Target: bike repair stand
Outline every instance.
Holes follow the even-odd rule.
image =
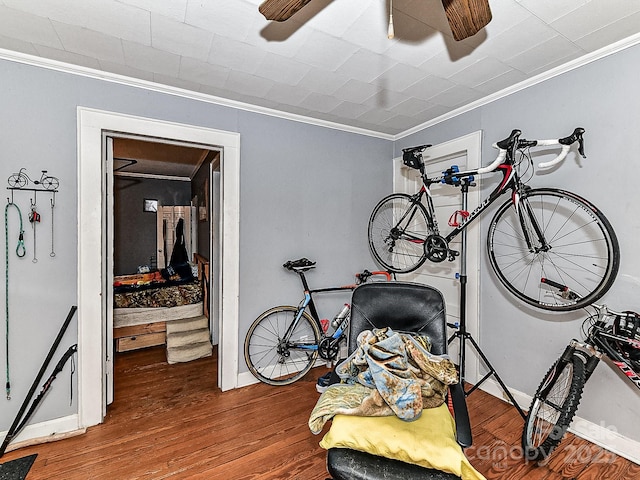
[[[464,389],[466,341],[470,342],[474,349],[478,354],[484,363],[489,369],[488,373],[469,390],[465,392],[465,396],[468,396],[490,377],[494,376],[501,388],[523,419],[526,419],[526,416],[516,401],[511,393],[485,355],[478,344],[467,330],[466,325],[466,289],[467,283],[466,260],[466,237],[467,231],[463,228],[461,235],[460,268],[459,278],[461,287],[460,292],[460,316],[459,325],[447,324],[451,327],[457,329],[448,340],[448,345],[456,338],[460,340],[459,345],[459,369],[460,381]],[[469,186],[472,185],[470,178],[467,177],[461,180],[462,204],[462,211],[467,212],[467,198]]]

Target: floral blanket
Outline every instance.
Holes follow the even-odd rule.
[[[178,285],[150,286],[144,289],[125,292],[120,293],[114,292],[114,308],[142,308],[171,307],[187,305],[193,304],[201,302],[203,297],[202,286],[198,280],[187,283]]]
[[[362,331],[358,337],[358,347],[354,353],[336,367],[336,372],[343,382],[332,386],[322,394],[312,412],[309,421],[310,430],[315,434],[319,434],[325,423],[338,414],[366,416],[382,416],[395,415],[404,420],[410,421],[419,417],[423,409],[440,406],[444,402],[448,385],[458,383],[456,368],[447,356],[437,356],[430,353],[428,339],[406,333],[394,332],[390,328]]]

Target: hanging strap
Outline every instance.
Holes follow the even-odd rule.
[[[9,342],[9,254],[9,236],[8,215],[9,207],[13,206],[17,210],[20,224],[19,237],[16,249],[16,255],[21,258],[25,256],[26,252],[24,244],[24,234],[21,210],[16,204],[9,202],[5,208],[5,335],[6,369],[6,394],[7,400],[11,400],[10,367]]]
[[[23,221],[21,211],[17,205],[13,202],[9,202],[5,208],[5,247],[8,252],[8,210],[10,206],[14,206],[18,213],[19,222],[20,226],[18,240],[15,251],[17,256],[20,258],[24,257],[26,255],[26,251],[24,241],[24,236]]]

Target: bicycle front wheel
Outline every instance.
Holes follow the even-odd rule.
[[[47,176],[42,179],[41,183],[47,191],[48,190],[56,190],[59,186],[59,180],[55,177]]]
[[[265,312],[256,319],[250,327],[245,339],[244,350],[245,361],[252,374],[262,382],[272,385],[286,385],[294,382],[301,378],[313,367],[318,356],[318,346],[321,335],[317,323],[305,311],[286,342],[284,338],[288,330],[293,323],[297,313],[298,309],[292,306],[279,306]]]
[[[547,373],[536,392],[526,419],[522,437],[522,445],[526,459],[532,461],[546,459],[559,444],[567,430],[574,416],[580,401],[585,382],[585,369],[583,361],[578,356],[572,355],[570,361],[559,359]]]
[[[424,243],[429,231],[427,211],[421,203],[414,201],[411,196],[404,194],[392,194],[381,200],[374,209],[370,218],[368,228],[368,240],[371,251],[375,259],[387,270],[398,273],[408,273],[417,269],[425,262]]]
[[[499,279],[508,290],[521,300],[533,306],[552,311],[568,311],[582,308],[594,302],[607,292],[613,283],[619,268],[620,256],[618,241],[613,228],[603,214],[586,200],[572,193],[556,189],[535,189],[522,193],[516,210],[510,200],[499,208],[490,224],[487,245],[490,262]],[[546,279],[568,288],[560,289],[542,281]]]

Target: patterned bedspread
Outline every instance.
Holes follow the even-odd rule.
[[[197,279],[188,283],[174,285],[170,284],[155,286],[147,285],[143,289],[114,293],[114,308],[120,308],[166,307],[173,307],[194,304],[202,301],[203,295],[201,283]]]

